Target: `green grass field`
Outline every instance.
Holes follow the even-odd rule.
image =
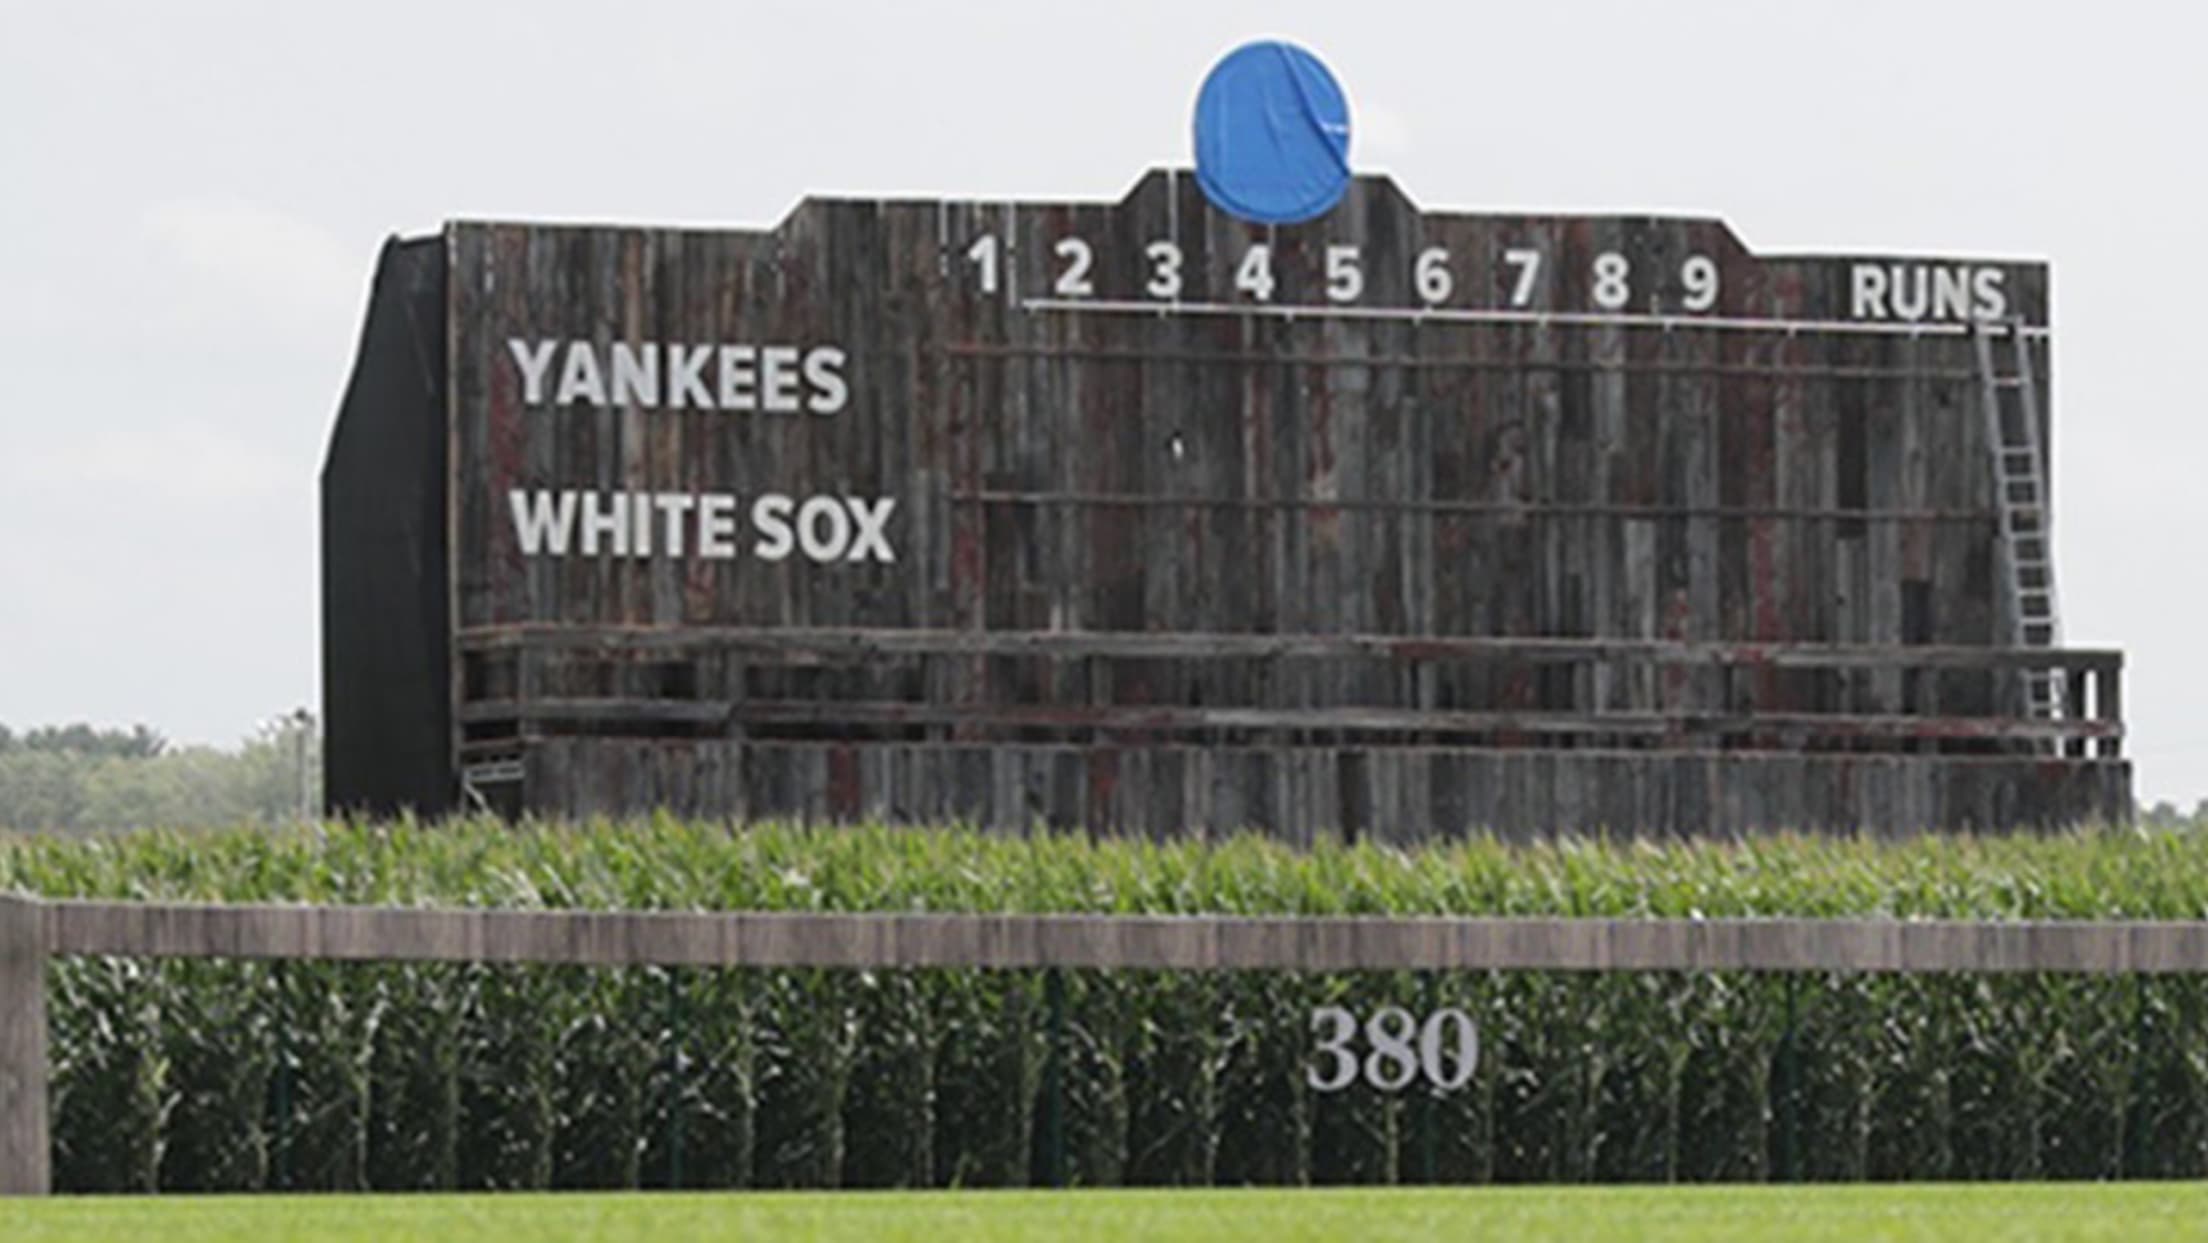
[[[99,1198],[0,1202],[0,1237],[15,1243],[52,1239],[210,1243],[217,1240],[305,1239],[398,1241],[496,1238],[544,1243],[639,1239],[948,1240],[958,1243],[1044,1238],[1092,1240],[1408,1240],[1412,1239],[1790,1241],[1795,1243],[1950,1240],[1990,1243],[2063,1240],[2155,1241],[2199,1238],[2208,1208],[2208,1184],[2061,1184],[1644,1188],[1377,1189],[1040,1192],[823,1193]]]

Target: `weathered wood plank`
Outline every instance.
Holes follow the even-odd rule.
[[[930,630],[926,629],[572,626],[568,627],[493,626],[463,629],[459,639],[464,650],[492,651],[519,648],[570,648],[620,650],[719,648],[759,653],[791,652],[853,659],[882,654],[1045,654],[1143,659],[1388,657],[1409,660],[1497,658],[1519,661],[1640,660],[1658,664],[1764,665],[1790,668],[2121,669],[2124,654],[2116,649],[1857,644],[1602,638],[1314,633],[1248,634],[1197,632],[1173,633],[1065,630]]]
[[[1818,738],[1897,739],[2085,740],[2121,738],[2121,723],[2094,719],[1977,718],[1829,713],[1722,713],[1698,711],[1585,713],[1495,712],[1337,707],[1299,709],[1185,708],[1141,704],[1064,706],[1034,705],[993,706],[829,699],[717,702],[547,697],[532,701],[478,700],[463,707],[463,721],[650,721],[704,723],[862,725],[942,724],[1157,734],[1231,730],[1277,732],[1348,731],[1363,733],[1495,733],[1674,736],[1774,732]]]
[[[47,962],[51,953],[49,908],[39,902],[0,894],[0,1196],[45,1194],[50,1184],[48,1080]]]
[[[1644,919],[1005,914],[574,912],[11,901],[16,917],[51,921],[51,953],[118,956],[504,962],[622,965],[1183,969],[1284,970],[1492,969],[1496,970],[2180,973],[2208,972],[2208,923],[2167,921],[1923,921],[1880,919]]]

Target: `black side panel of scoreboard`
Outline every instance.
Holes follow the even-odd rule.
[[[379,260],[363,333],[321,477],[322,637],[326,809],[331,813],[436,815],[450,810],[457,800],[451,748],[449,583],[444,534],[446,506],[446,355],[445,244],[440,238],[387,241]]]

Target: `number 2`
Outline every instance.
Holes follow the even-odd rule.
[[[1063,296],[1078,297],[1093,294],[1093,287],[1088,274],[1093,262],[1093,252],[1087,243],[1080,238],[1068,236],[1056,243],[1053,249],[1055,254],[1069,262],[1054,285],[1055,292]]]

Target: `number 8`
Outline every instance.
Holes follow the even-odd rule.
[[[1627,282],[1630,268],[1626,257],[1616,252],[1605,252],[1597,257],[1593,266],[1595,281],[1593,292],[1594,301],[1603,308],[1613,310],[1623,308],[1630,299],[1630,289]]]
[[[1373,1048],[1363,1065],[1366,1082],[1377,1088],[1389,1091],[1399,1090],[1408,1085],[1421,1069],[1412,1044],[1417,1028],[1416,1020],[1406,1009],[1388,1005],[1376,1011],[1366,1024],[1366,1035]],[[1388,1073],[1387,1064],[1396,1067],[1396,1073]]]

